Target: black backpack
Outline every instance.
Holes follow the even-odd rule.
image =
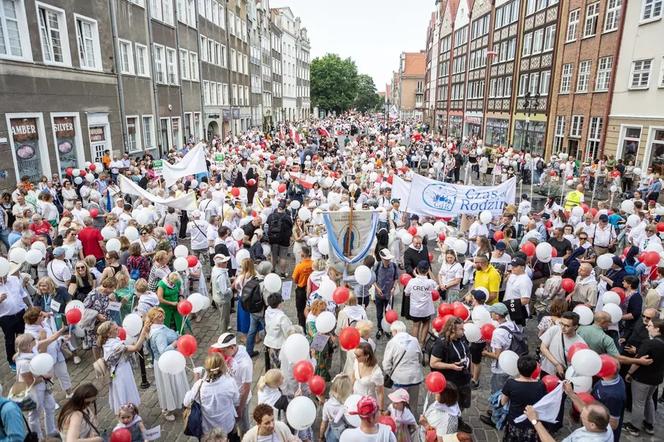
[[[268,225],[268,238],[271,243],[277,243],[281,241],[282,218],[283,214],[276,213],[272,215]]]
[[[505,330],[510,334],[511,338],[510,344],[508,349],[516,353],[517,355],[522,356],[529,354],[528,342],[527,338],[523,332],[524,331],[518,330],[514,331],[509,328],[505,326],[498,327]]]
[[[261,313],[265,308],[265,303],[261,292],[260,281],[256,278],[252,278],[243,285],[240,300],[244,309],[251,313]]]

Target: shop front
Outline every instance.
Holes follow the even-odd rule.
[[[463,134],[463,117],[460,115],[451,115],[449,118],[448,136],[457,138],[461,138]]]
[[[482,113],[469,113],[465,116],[464,121],[465,125],[464,136],[469,138],[473,137],[478,139],[482,137],[481,133],[482,123]]]
[[[494,147],[507,146],[508,142],[509,128],[509,120],[505,119],[487,118],[484,141],[484,145]]]
[[[515,122],[515,129],[512,144],[514,148],[519,151],[524,151],[528,153],[535,154],[544,155],[544,140],[546,128],[546,121],[541,120],[529,119],[517,119]]]

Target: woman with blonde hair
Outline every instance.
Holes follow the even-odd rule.
[[[182,318],[177,309],[177,305],[179,301],[182,290],[182,281],[180,275],[176,272],[171,272],[157,284],[157,288],[156,293],[160,303],[160,307],[164,310],[165,314],[164,324],[179,333],[182,329]]]
[[[96,280],[85,260],[78,260],[74,266],[74,273],[69,283],[68,291],[72,298],[76,300],[84,300],[88,294],[96,287]]]
[[[141,402],[139,393],[134,379],[134,375],[129,360],[129,354],[140,350],[149,331],[147,326],[143,327],[136,343],[129,345],[120,340],[118,336],[119,326],[115,323],[111,321],[105,321],[97,329],[98,344],[103,350],[103,359],[111,375],[111,380],[109,388],[109,403],[114,415],[118,413],[122,405],[130,402],[138,406]]]
[[[324,435],[325,442],[338,442],[341,435],[345,429],[351,426],[346,420],[343,415],[344,403],[348,397],[352,394],[353,387],[351,379],[347,374],[341,373],[336,376],[332,381],[329,393],[329,399],[324,403],[322,413],[319,433],[322,439]],[[342,417],[337,420],[338,415]]]
[[[249,281],[258,277],[253,261],[250,259],[245,259],[240,265],[240,271],[235,280],[233,287],[238,292],[238,298],[241,298],[242,292],[244,287]],[[250,323],[250,313],[244,309],[240,300],[237,304],[237,331],[246,335],[249,331]]]
[[[214,428],[219,428],[227,434],[235,436],[233,440],[240,440],[235,432],[236,414],[236,408],[240,403],[240,395],[238,387],[233,377],[229,375],[228,367],[221,353],[211,353],[206,357],[204,365],[205,375],[201,378],[200,372],[196,371],[194,374],[195,382],[191,389],[186,393],[183,404],[188,407],[195,400],[200,404],[203,417],[202,424],[203,434]]]
[[[164,325],[165,314],[163,308],[155,307],[148,311],[145,317],[145,326],[149,328],[148,344],[151,350],[153,357],[153,361],[154,375],[158,400],[165,420],[174,422],[175,418],[173,411],[180,409],[186,394],[189,389],[189,384],[187,379],[186,370],[176,375],[161,372],[158,362],[159,358],[165,351],[175,350],[179,334]]]
[[[305,245],[306,235],[306,227],[305,222],[301,217],[297,217],[293,226],[292,232],[293,244],[293,255],[295,258],[295,263],[296,265],[300,262],[301,258],[301,254],[302,246]]]
[[[280,369],[269,369],[264,375],[260,377],[257,383],[257,403],[261,404],[266,404],[272,406],[277,414],[276,418],[279,418],[279,411],[283,411],[284,417],[288,403],[288,399],[281,390],[281,387],[284,382],[284,376]]]
[[[84,257],[82,249],[82,242],[78,239],[76,230],[72,228],[69,228],[62,234],[63,238],[63,242],[61,247],[65,248],[65,257],[69,259],[83,259]]]

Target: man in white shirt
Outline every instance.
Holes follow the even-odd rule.
[[[82,201],[78,199],[75,203],[75,207],[71,210],[71,214],[74,221],[83,226],[85,218],[90,217],[90,212],[86,209],[82,207]]]
[[[480,236],[488,237],[489,233],[487,226],[484,224],[478,218],[470,225],[468,233],[468,240],[470,247],[470,253],[472,256],[477,249],[476,239]]]
[[[609,222],[607,214],[600,214],[599,217],[598,222],[592,230],[587,232],[597,256],[607,253],[609,248],[614,244],[617,238],[614,228]]]
[[[507,278],[505,289],[505,294],[503,300],[507,305],[507,301],[518,300],[524,308],[525,312],[524,317],[520,318],[515,318],[515,322],[520,325],[525,325],[525,320],[529,313],[529,303],[533,285],[532,280],[526,273],[525,268],[526,263],[521,257],[515,257],[511,263],[511,272]]]
[[[70,282],[72,274],[69,266],[65,260],[66,250],[62,247],[56,247],[53,251],[53,255],[54,259],[49,262],[47,266],[47,274],[57,286],[67,288]]]
[[[24,324],[23,315],[27,307],[25,301],[26,297],[23,288],[21,280],[16,276],[12,276],[18,269],[18,265],[12,264],[13,268],[10,268],[10,275],[0,278],[0,327],[3,331],[6,351],[6,356],[10,369],[15,372],[16,366],[13,357],[16,353],[15,348],[15,338],[20,334],[24,333]]]

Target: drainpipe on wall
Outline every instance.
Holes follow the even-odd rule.
[[[200,26],[201,26],[200,14],[198,6],[199,2],[194,2],[195,8],[196,24],[197,46],[198,55],[197,53],[198,66],[197,66],[199,73],[198,78],[199,82],[200,100],[201,109],[199,121],[203,130],[203,139],[207,139],[207,128],[205,122],[205,108],[204,99],[203,76],[203,62],[201,57],[202,51]],[[192,117],[195,125],[195,119],[192,113]],[[201,137],[199,133],[197,137]],[[196,130],[198,130],[197,126]]]
[[[177,3],[179,2],[174,2],[174,18],[175,26],[176,48],[175,61],[179,75],[178,81],[179,83],[178,89],[179,93],[180,110],[180,114],[179,133],[182,134],[184,133],[185,121],[184,109],[183,92],[183,81],[182,74],[179,69],[180,63],[180,51],[179,30],[180,24],[178,17],[178,10]],[[177,144],[184,144],[182,138],[179,139],[175,147],[177,148]]]
[[[160,105],[159,106],[158,87],[155,76],[156,74],[156,61],[154,55],[154,43],[152,30],[151,7],[151,2],[146,0],[146,15],[148,35],[148,49],[151,61],[152,76],[151,74],[152,81],[151,81],[154,105],[155,125],[156,134],[155,135],[155,140],[159,147],[161,135],[161,120],[159,111]],[[164,152],[160,150],[159,152],[159,158],[164,157]],[[161,149],[165,148],[161,145]]]
[[[125,101],[123,83],[123,76],[121,72],[121,63],[119,53],[117,17],[116,0],[109,0],[109,9],[110,13],[112,37],[114,56],[114,63],[117,79],[117,85],[119,104],[121,130],[123,141],[123,153],[127,153],[128,140],[128,136],[126,124],[126,120]],[[137,120],[137,124],[141,124]]]

